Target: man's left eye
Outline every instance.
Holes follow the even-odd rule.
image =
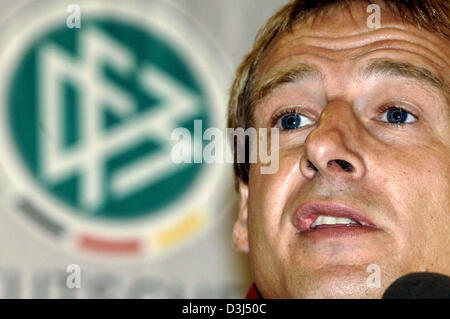
[[[411,123],[417,121],[416,117],[407,111],[401,108],[395,107],[391,107],[383,111],[381,118],[382,121],[387,122],[393,124],[398,124]]]

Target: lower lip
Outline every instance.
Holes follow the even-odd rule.
[[[379,231],[379,229],[373,227],[363,226],[331,225],[333,226],[321,226],[314,229],[309,230],[305,231],[299,233],[300,238],[315,241],[329,239],[349,239],[356,238],[362,235],[367,234],[373,233]]]

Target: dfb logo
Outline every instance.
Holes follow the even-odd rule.
[[[55,6],[39,16],[39,21],[15,35],[15,42],[4,47],[1,63],[10,66],[1,71],[0,132],[1,169],[7,175],[15,207],[35,225],[67,248],[95,255],[99,252],[117,256],[156,256],[194,238],[212,222],[215,214],[223,208],[224,192],[217,192],[228,174],[226,165],[206,165],[199,163],[176,165],[171,160],[171,132],[178,127],[184,127],[192,132],[194,120],[202,120],[205,129],[220,126],[225,115],[225,78],[228,71],[214,62],[221,53],[215,46],[206,44],[202,31],[179,24],[181,12],[155,1],[157,9],[143,2],[141,7],[83,5],[82,28],[66,28],[67,8]]]

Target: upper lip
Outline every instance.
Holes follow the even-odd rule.
[[[293,224],[300,232],[309,231],[316,218],[321,215],[343,218],[348,218],[354,220],[362,226],[372,227],[376,228],[375,224],[367,217],[367,213],[361,211],[341,202],[321,201],[308,201],[308,202],[301,204],[294,213],[292,221]]]

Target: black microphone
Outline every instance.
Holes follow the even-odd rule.
[[[392,283],[384,293],[381,299],[450,299],[450,277],[442,274],[425,272],[416,272],[401,277]]]

